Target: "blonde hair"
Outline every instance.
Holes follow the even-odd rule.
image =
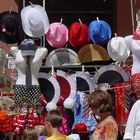
[[[109,93],[105,91],[101,90],[95,90],[94,92],[89,95],[88,99],[88,103],[91,108],[92,110],[92,108],[96,108],[99,113],[111,112],[112,110],[112,99]]]

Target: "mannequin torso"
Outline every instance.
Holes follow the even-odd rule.
[[[140,41],[136,40],[133,39],[133,35],[128,35],[130,36],[126,36],[125,39],[127,45],[130,49],[132,53],[133,61],[133,63],[131,71],[131,75],[133,75],[139,73],[140,73]]]
[[[16,82],[16,85],[26,85],[26,73],[25,69],[26,65],[27,57],[23,57],[21,51],[22,50],[20,50],[16,47],[12,47],[11,49],[11,53],[13,54],[15,61],[16,68],[18,73],[18,78]],[[35,53],[35,56],[31,56],[29,61],[30,61],[31,70],[32,78],[32,85],[39,85],[38,80],[38,76],[39,70],[42,64],[42,60],[45,56],[47,53],[48,52],[46,48],[42,47],[38,47]]]

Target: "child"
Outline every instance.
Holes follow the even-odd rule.
[[[62,117],[59,111],[57,110],[52,110],[48,112],[46,120],[46,124],[47,136],[48,136],[46,140],[69,140],[67,136],[60,133],[59,129],[61,125],[62,121]]]

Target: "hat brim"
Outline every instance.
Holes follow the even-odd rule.
[[[89,92],[95,89],[96,85],[94,84],[93,83],[93,82],[89,73],[87,72],[82,72],[78,71],[80,72],[76,72],[76,77],[77,87],[77,91],[83,92],[87,94],[91,93]]]
[[[44,36],[47,32],[49,28],[49,20],[46,12],[45,9],[44,9],[39,5],[29,5],[22,9],[21,13],[22,25],[24,31],[26,35],[30,36],[31,37],[40,37]],[[36,31],[31,30],[31,27],[30,27],[28,19],[29,19],[29,14],[31,10],[35,10],[34,9],[40,13],[40,15],[42,18],[43,25],[41,29]]]
[[[53,51],[47,56],[45,66],[48,67],[54,66],[57,67],[65,65],[65,64],[70,65],[78,63],[78,58],[77,53],[70,49],[66,48],[61,48],[53,50]]]
[[[57,80],[51,75],[44,72],[39,72],[39,74],[38,79],[40,84],[41,90],[41,91],[47,102],[52,102],[57,103],[59,99],[60,95],[60,86]]]
[[[0,13],[0,25],[1,25],[3,24],[5,19],[8,18],[14,19],[17,23],[19,25],[15,25],[17,29],[17,32],[15,34],[11,35],[6,34],[6,32],[2,32],[1,30],[0,35],[0,40],[4,42],[9,44],[20,43],[24,38],[24,34],[22,26],[20,14],[16,12],[13,12],[13,10],[10,14],[9,11],[5,11],[7,12]]]
[[[94,83],[110,83],[108,84],[113,85],[115,83],[127,81],[129,81],[129,78],[126,72],[120,67],[116,65],[106,65],[108,66],[104,66],[99,69],[94,75],[93,78]]]
[[[75,79],[71,77],[73,76],[71,76],[65,72],[60,70],[57,70],[57,78],[59,85],[60,83],[61,91],[61,97],[62,95],[64,99],[69,98],[70,98],[74,99],[77,88],[76,87],[76,80],[73,80]]]

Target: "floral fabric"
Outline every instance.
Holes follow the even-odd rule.
[[[113,117],[110,116],[106,118],[106,119],[99,123],[94,132],[92,136],[92,140],[117,140],[118,132],[118,127],[116,122]]]

